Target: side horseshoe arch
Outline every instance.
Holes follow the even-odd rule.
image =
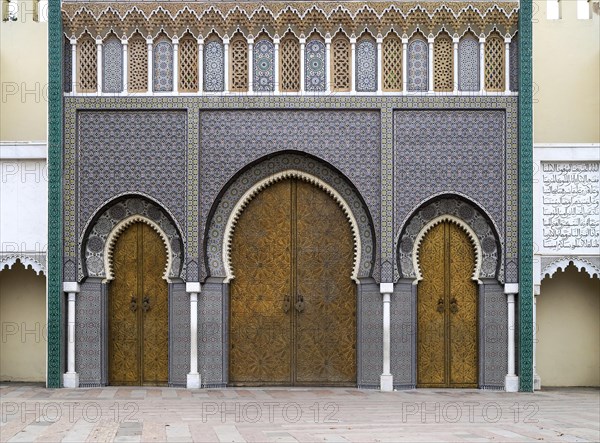
[[[375,240],[372,222],[366,206],[358,193],[343,175],[316,159],[293,153],[284,153],[258,163],[243,172],[227,186],[220,199],[216,202],[207,226],[205,246],[205,257],[208,275],[212,277],[219,277],[229,281],[234,277],[230,262],[230,244],[237,220],[247,205],[259,192],[275,182],[288,178],[295,178],[309,182],[323,190],[336,201],[348,218],[354,239],[355,258],[352,278],[356,281],[360,278],[372,276],[376,252],[374,244]]]
[[[128,227],[137,222],[145,223],[158,233],[165,247],[167,254],[167,264],[164,271],[163,278],[168,281],[181,276],[183,271],[183,244],[180,232],[168,213],[157,204],[143,197],[133,196],[106,205],[100,210],[84,232],[86,232],[81,241],[82,267],[83,275],[90,277],[98,277],[106,281],[113,279],[112,264],[112,255],[115,244],[120,234]]]
[[[496,278],[499,282],[503,282],[501,241],[494,226],[475,205],[453,196],[436,200],[417,209],[403,227],[397,240],[398,264],[400,277],[418,281],[420,277],[418,250],[425,234],[434,226],[443,221],[449,221],[456,224],[467,233],[476,251],[476,266],[472,277],[477,280],[484,278]]]
[[[443,215],[436,218],[423,227],[416,238],[412,256],[413,263],[413,267],[415,271],[415,284],[422,280],[422,276],[420,264],[420,250],[423,240],[432,228],[443,222],[449,222],[456,225],[466,233],[475,251],[475,264],[471,278],[475,281],[479,282],[479,277],[481,273],[482,253],[480,244],[476,234],[465,222],[451,215]]]

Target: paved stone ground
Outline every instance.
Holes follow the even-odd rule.
[[[425,389],[387,393],[376,391],[341,388],[267,388],[242,388],[189,390],[174,388],[109,387],[103,388],[49,390],[39,386],[23,384],[2,384],[0,388],[0,440],[11,442],[47,441],[54,442],[239,442],[250,441],[273,442],[320,441],[326,442],[477,441],[567,441],[600,441],[600,389],[562,389],[546,390],[530,394],[511,394],[497,391]]]

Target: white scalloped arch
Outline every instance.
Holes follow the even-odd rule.
[[[235,228],[241,214],[250,201],[266,188],[282,180],[293,178],[299,179],[314,185],[327,193],[340,206],[347,218],[351,227],[354,244],[354,258],[352,274],[351,278],[358,284],[358,275],[361,253],[360,236],[357,222],[348,204],[338,192],[326,183],[318,178],[312,175],[302,171],[291,169],[277,173],[258,182],[243,194],[233,209],[227,221],[225,228],[223,254],[223,261],[226,274],[225,282],[231,281],[235,276],[232,269],[231,262],[231,245]]]
[[[24,269],[29,269],[29,267],[39,275],[46,275],[45,265],[39,261],[33,258],[26,255],[12,255],[8,256],[0,257],[0,272],[6,267],[10,270],[18,261],[26,268]]]
[[[422,280],[419,258],[420,249],[422,241],[432,228],[443,222],[450,222],[456,225],[466,233],[475,250],[475,263],[472,275],[472,280],[479,282],[482,260],[482,250],[477,236],[470,226],[460,219],[451,215],[442,215],[432,220],[423,227],[417,236],[413,248],[413,253],[412,257],[416,278],[413,284],[415,284]]]
[[[167,261],[162,278],[169,282],[170,282],[169,277],[172,265],[172,252],[170,243],[167,236],[160,226],[151,220],[141,215],[133,215],[124,219],[117,224],[108,235],[104,251],[104,264],[106,272],[106,277],[104,282],[106,282],[114,279],[113,268],[113,254],[115,245],[119,236],[130,226],[137,222],[141,222],[146,224],[152,228],[156,232],[157,232],[164,244],[167,255]]]
[[[542,280],[547,274],[551,279],[555,273],[560,269],[564,272],[566,267],[572,264],[577,268],[579,272],[584,272],[588,274],[590,278],[596,277],[600,277],[600,269],[590,262],[584,259],[580,258],[570,257],[557,260],[549,264],[542,270],[541,276]]]

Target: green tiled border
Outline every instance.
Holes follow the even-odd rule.
[[[519,328],[518,332],[519,340],[519,375],[520,391],[533,392],[533,241],[533,167],[532,96],[532,2],[523,0],[520,4],[519,25],[519,162],[519,291],[518,306]]]
[[[62,307],[62,167],[62,115],[63,109],[62,86],[62,53],[63,47],[61,1],[53,0],[48,3],[48,48],[49,72],[48,95],[48,240],[47,265],[47,386],[51,388],[57,388],[61,386],[61,365]]]

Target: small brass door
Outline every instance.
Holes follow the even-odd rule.
[[[418,319],[417,342],[417,386],[422,387],[477,387],[478,348],[477,343],[477,287],[472,278],[475,261],[474,250],[466,233],[454,223],[443,222],[431,229],[422,242],[419,255],[422,278],[418,285],[417,315]]]
[[[354,254],[352,233],[346,216],[333,199],[316,187],[303,181],[288,179],[270,186],[252,200],[240,217],[232,240],[232,267],[234,275],[230,291],[230,330],[229,383],[235,385],[352,385],[356,383],[356,304],[355,285],[351,278]]]
[[[109,384],[114,385],[165,385],[168,380],[168,289],[166,281],[162,278],[166,264],[166,253],[164,245],[160,237],[151,227],[144,223],[135,223],[126,229],[119,237],[114,247],[113,258],[114,280],[110,282],[109,300]]]

